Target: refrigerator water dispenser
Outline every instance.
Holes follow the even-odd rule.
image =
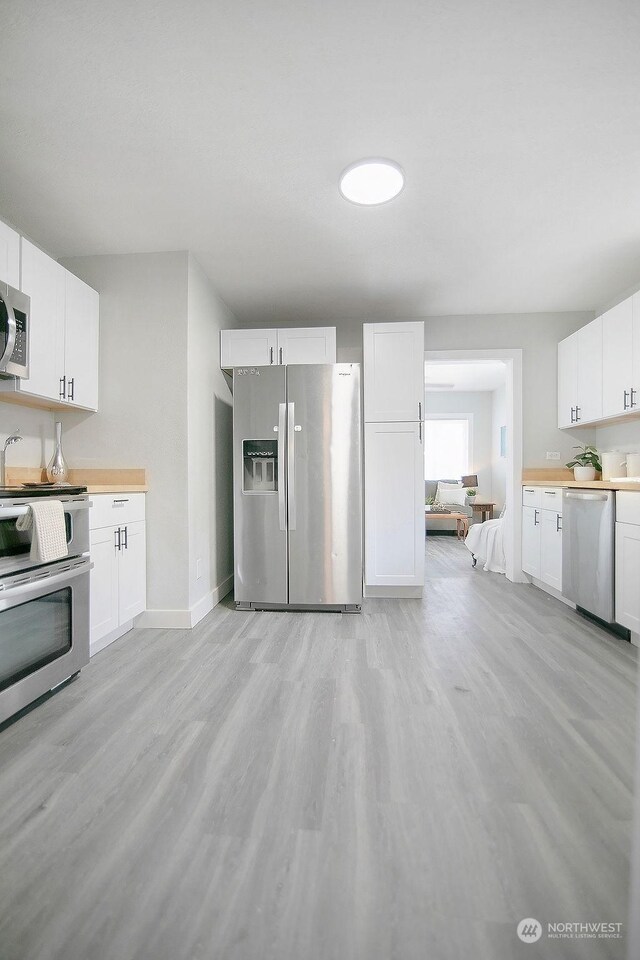
[[[278,491],[277,446],[277,440],[268,439],[264,440],[250,439],[252,440],[243,440],[243,493],[254,494],[274,493]]]

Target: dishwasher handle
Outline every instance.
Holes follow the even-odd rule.
[[[585,500],[605,502],[610,499],[610,494],[606,493],[592,493],[570,492],[565,492],[564,495],[565,499],[580,500]]]

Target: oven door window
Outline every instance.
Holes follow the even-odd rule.
[[[0,519],[0,558],[18,557],[22,555],[28,555],[30,551],[32,530],[19,532],[16,528],[16,519],[9,517]],[[65,512],[65,522],[67,543],[71,543],[72,529],[71,513]]]
[[[57,591],[13,607],[0,611],[0,691],[68,652],[72,644],[72,591],[69,586]]]

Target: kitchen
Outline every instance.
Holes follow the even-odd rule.
[[[73,379],[73,397],[49,408],[0,400],[0,439],[20,427],[24,440],[7,448],[7,469],[42,471],[53,457],[56,420],[61,422],[64,455],[72,470],[84,472],[97,496],[144,498],[146,598],[134,628],[94,655],[78,680],[2,732],[3,766],[11,772],[2,793],[16,790],[16,773],[32,757],[28,789],[14,802],[14,829],[4,844],[6,869],[19,863],[19,826],[41,806],[69,851],[42,846],[42,827],[27,838],[35,865],[15,892],[2,885],[2,939],[16,955],[180,956],[189,896],[208,877],[200,904],[220,925],[190,916],[210,954],[258,956],[256,943],[282,955],[422,956],[426,940],[446,958],[467,948],[488,956],[517,956],[516,924],[523,917],[561,919],[533,880],[529,889],[496,825],[571,893],[560,901],[570,919],[590,919],[595,911],[626,923],[626,909],[590,892],[580,901],[575,877],[582,873],[595,888],[603,874],[620,901],[628,884],[615,856],[626,862],[629,834],[629,679],[635,648],[580,620],[568,606],[540,590],[481,574],[464,581],[472,622],[462,621],[455,580],[426,572],[422,601],[367,597],[361,615],[236,612],[229,598],[233,577],[232,395],[220,362],[221,330],[336,328],[336,362],[366,364],[363,324],[423,321],[425,350],[508,349],[522,351],[522,469],[556,469],[545,453],[571,461],[573,444],[634,452],[638,422],[558,427],[557,345],[635,292],[638,262],[629,247],[637,232],[631,196],[633,162],[626,180],[617,166],[613,200],[585,189],[595,173],[573,139],[557,169],[588,167],[578,194],[567,176],[559,190],[546,159],[563,145],[573,89],[552,40],[557,16],[571,39],[581,91],[599,82],[581,61],[581,51],[618,58],[633,36],[595,6],[579,24],[556,10],[516,17],[454,10],[443,23],[429,6],[394,27],[382,11],[368,11],[368,57],[353,107],[366,104],[367,132],[327,149],[320,169],[309,162],[320,141],[329,145],[339,111],[328,121],[314,75],[332,77],[338,102],[352,78],[328,12],[253,10],[220,16],[216,28],[198,3],[188,28],[176,4],[142,5],[117,19],[62,4],[69,16],[43,11],[41,24],[16,9],[2,32],[14,106],[6,140],[25,157],[19,171],[5,153],[0,220],[99,295],[98,400],[82,402],[78,372],[58,370],[53,390]],[[416,105],[405,151],[391,137],[381,142],[376,116],[393,116],[379,76],[395,37],[403,36],[407,76],[424,89],[424,69],[440,81],[461,69],[453,53],[462,37],[482,40],[467,47],[466,90],[475,92],[464,130],[446,119],[462,109],[453,84],[435,132],[420,122],[425,100]],[[339,194],[337,176],[355,156],[395,155],[408,174],[396,202],[368,210],[347,204]],[[433,769],[435,781],[468,787],[456,808],[463,837],[480,802],[497,815],[480,837],[475,863],[482,880],[466,885],[462,854],[473,855],[447,821],[447,803],[430,793],[422,769]],[[504,133],[504,102],[520,116],[522,100],[504,78],[516,77],[532,92],[530,118],[543,103],[557,103],[538,153]],[[607,170],[606,135],[618,156],[634,158],[633,127],[575,98],[586,130],[601,130],[600,154],[592,160]],[[54,882],[56,856],[65,876],[91,869],[86,886],[58,916],[35,922],[34,898]],[[557,755],[595,806],[581,811],[594,839],[553,812],[569,809],[577,795],[536,737],[545,729],[542,702],[554,716]],[[546,185],[554,248],[543,263],[547,226],[537,221],[538,196],[522,194],[522,182]],[[517,52],[521,29],[538,38],[541,68],[532,78]],[[573,867],[561,867],[543,840],[545,818],[555,838],[577,852]],[[414,17],[430,17],[443,52],[412,41]],[[501,743],[506,765],[498,770],[483,751],[483,738]],[[617,97],[621,86],[634,104],[633,67],[610,80]],[[507,896],[492,869],[492,846],[513,883]],[[598,245],[576,252],[578,236],[600,223]],[[446,235],[438,196],[459,205]],[[539,774],[549,764],[566,793],[564,802]],[[80,809],[76,831],[61,820],[67,799]],[[444,251],[456,249],[455,274],[466,283],[448,282]],[[207,104],[195,93],[202,77],[216,74]],[[102,523],[94,540],[142,520]],[[523,645],[503,626],[493,624],[491,610],[515,623]],[[624,704],[626,729],[616,744],[613,720]],[[506,51],[489,24],[511,25]],[[305,76],[305,97],[289,84],[290,70]],[[463,647],[477,625],[482,653]],[[553,663],[552,676],[525,674],[540,663]],[[239,37],[251,56],[225,56]],[[108,923],[95,905],[102,900],[120,923]],[[310,46],[310,25],[332,42]],[[545,849],[539,858],[531,849],[527,825]],[[313,179],[299,182],[300,149]],[[89,471],[145,471],[106,479]],[[489,137],[504,136],[504,165]],[[269,832],[279,803],[283,829]],[[491,108],[492,91],[502,90],[501,110]],[[244,950],[234,936],[250,924]],[[501,731],[498,714],[519,719]],[[417,622],[429,611],[427,641]],[[429,815],[411,803],[429,797]],[[193,144],[186,174],[182,145]],[[30,50],[28,68],[13,51]],[[418,182],[434,183],[418,200]]]

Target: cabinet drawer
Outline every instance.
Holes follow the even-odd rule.
[[[616,494],[616,522],[640,525],[640,491],[637,493],[633,491],[618,491]]]
[[[553,511],[561,515],[562,513],[562,487],[548,487],[546,488],[540,488],[540,506],[544,509]]]
[[[108,526],[116,526],[145,519],[145,493],[128,493],[106,494],[91,495],[90,524],[90,529],[93,530]]]
[[[524,506],[540,507],[541,503],[541,494],[542,488],[533,486],[523,486],[522,497],[522,502]]]

